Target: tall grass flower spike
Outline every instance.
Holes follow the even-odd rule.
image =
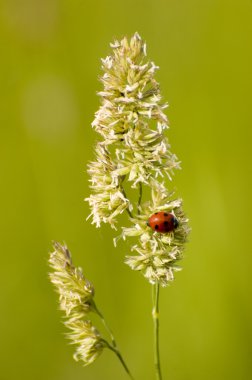
[[[180,269],[178,263],[181,259],[189,230],[186,217],[182,207],[182,200],[175,197],[173,189],[169,189],[174,170],[180,168],[179,162],[175,154],[171,152],[169,143],[165,133],[168,128],[168,120],[164,111],[167,106],[162,100],[159,85],[155,78],[155,74],[158,68],[155,64],[147,59],[146,44],[136,32],[131,39],[124,38],[111,44],[112,54],[101,61],[103,73],[101,79],[104,89],[98,93],[101,99],[101,105],[95,116],[92,126],[100,136],[95,148],[95,158],[89,165],[91,195],[86,199],[90,204],[92,223],[99,227],[104,223],[109,223],[113,229],[117,229],[119,216],[124,213],[128,213],[130,225],[122,227],[122,233],[114,239],[115,246],[119,239],[134,238],[131,249],[132,253],[125,258],[125,262],[134,270],[140,271],[153,286],[153,314],[155,337],[155,363],[157,380],[161,380],[158,334],[159,325],[158,316],[158,308],[159,286],[167,286],[174,278],[174,273]],[[175,218],[177,227],[164,234],[152,229],[148,221],[151,216],[162,212]],[[134,201],[126,196],[126,190],[129,186],[136,192],[138,201]],[[142,202],[145,194],[146,201]]]
[[[162,380],[159,345],[159,300],[160,286],[164,287],[174,280],[175,272],[181,269],[179,263],[183,256],[183,252],[189,231],[188,222],[182,207],[182,199],[176,197],[171,182],[175,170],[181,167],[175,154],[171,152],[169,142],[165,132],[168,128],[168,120],[164,111],[167,105],[162,99],[159,85],[155,78],[155,74],[158,68],[155,64],[147,59],[146,44],[136,32],[131,39],[124,38],[111,44],[112,54],[101,61],[103,73],[101,79],[104,89],[98,93],[101,99],[101,105],[95,116],[92,126],[100,137],[95,146],[95,156],[88,166],[91,193],[87,199],[91,210],[89,217],[92,223],[98,227],[107,222],[113,229],[117,230],[114,241],[116,247],[120,240],[132,239],[131,249],[123,261],[133,270],[140,272],[152,286],[153,306],[152,314],[154,326],[154,359],[156,379]],[[52,269],[50,278],[59,295],[60,308],[64,313],[66,326],[70,331],[68,335],[70,340],[76,347],[74,358],[86,365],[92,363],[102,352],[104,348],[108,348],[115,353],[131,380],[133,378],[119,350],[113,334],[94,300],[94,287],[84,276],[81,269],[74,267],[69,250],[65,245],[54,243],[54,250],[50,255],[49,262]],[[105,339],[94,325],[90,316],[93,312],[101,319],[109,339]],[[128,215],[128,222],[126,226],[120,226],[122,213]],[[128,198],[127,193],[132,194]]]

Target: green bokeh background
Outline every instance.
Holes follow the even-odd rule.
[[[183,271],[177,274],[175,283],[161,292],[161,350],[164,380],[247,380],[252,378],[251,339],[252,321],[251,284],[251,166],[252,4],[250,0],[149,0],[66,1],[54,0],[6,0],[1,2],[0,23],[1,53],[0,70],[1,92],[0,119],[1,210],[0,231],[1,238],[0,313],[0,380],[34,380],[93,380],[128,379],[113,353],[107,351],[91,366],[84,368],[72,359],[73,348],[67,344],[56,303],[57,299],[48,281],[47,253],[53,239],[67,242],[74,256],[75,263],[82,266],[88,278],[95,284],[97,301],[111,325],[132,371],[139,380],[154,380],[152,355],[151,287],[141,275],[130,270],[123,262],[124,255],[129,252],[130,244],[121,243],[116,250],[111,242],[116,233],[105,226],[98,230],[85,220],[89,212],[88,205],[82,200],[89,195],[86,165],[93,156],[93,145],[97,137],[90,126],[100,102],[95,92],[102,88],[97,80],[100,70],[100,59],[110,53],[109,42],[138,31],[147,42],[148,57],[161,67],[157,75],[164,98],[170,105],[168,111],[171,127],[168,133],[172,148],[182,162],[182,170],[177,172],[173,184],[182,198],[192,229],[183,264]]]

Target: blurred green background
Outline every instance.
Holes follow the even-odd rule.
[[[174,184],[178,194],[183,197],[192,230],[183,263],[183,271],[177,274],[175,283],[161,292],[161,350],[164,380],[247,380],[252,378],[251,227],[251,160],[252,6],[251,0],[183,0],[73,1],[47,0],[2,0],[0,15],[1,58],[0,65],[1,94],[0,117],[1,208],[0,345],[0,380],[57,380],[80,379],[93,380],[128,379],[115,356],[107,351],[91,366],[84,368],[72,359],[73,348],[67,344],[56,303],[57,299],[47,278],[47,255],[53,239],[67,242],[74,256],[75,263],[82,266],[88,278],[95,284],[97,301],[114,331],[122,351],[137,379],[154,380],[152,342],[151,287],[141,275],[130,270],[122,261],[131,245],[122,243],[115,250],[111,239],[117,234],[105,226],[98,230],[85,220],[89,212],[88,205],[82,200],[89,195],[86,165],[93,156],[93,145],[97,137],[90,125],[100,102],[95,92],[102,88],[97,78],[100,73],[100,58],[110,54],[109,44],[113,39],[132,35],[136,30],[147,42],[148,57],[161,67],[157,75],[164,98],[171,105],[167,112],[171,126],[168,135],[174,152],[182,162],[182,170],[176,173]]]

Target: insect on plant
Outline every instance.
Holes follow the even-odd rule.
[[[160,286],[165,287],[173,280],[175,272],[179,270],[178,262],[182,259],[184,247],[189,232],[188,221],[182,207],[182,200],[176,197],[171,185],[171,180],[175,170],[179,168],[179,163],[175,154],[170,151],[170,146],[165,131],[169,126],[164,110],[168,105],[162,101],[159,85],[155,78],[155,73],[158,68],[153,62],[147,60],[146,45],[137,32],[131,39],[124,38],[111,44],[112,54],[101,61],[103,73],[101,79],[104,89],[98,93],[101,99],[101,105],[95,116],[92,126],[101,138],[95,145],[95,158],[89,163],[88,170],[90,178],[90,194],[87,200],[91,210],[90,216],[92,224],[99,228],[104,223],[108,223],[112,228],[117,229],[119,216],[125,212],[128,216],[128,226],[121,226],[121,234],[113,239],[116,247],[120,239],[132,239],[131,253],[125,257],[125,262],[132,270],[140,272],[152,286],[153,296],[154,352],[155,372],[157,380],[162,380],[159,346],[159,298]],[[120,352],[114,337],[94,299],[94,287],[85,277],[81,269],[74,267],[68,247],[55,242],[49,261],[51,268],[50,278],[60,296],[60,307],[65,315],[65,324],[69,331],[69,338],[76,347],[74,358],[86,365],[92,363],[106,347],[115,353],[131,379],[133,377]],[[97,330],[90,319],[91,313],[96,313],[101,319],[111,339],[105,339],[102,333]],[[129,185],[136,194],[137,202],[130,199],[126,193]]]

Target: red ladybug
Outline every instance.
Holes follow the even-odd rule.
[[[177,219],[176,218],[172,213],[162,212],[155,212],[148,220],[147,225],[151,227],[152,229],[153,230],[162,233],[167,233],[173,231],[177,228],[179,224]]]

